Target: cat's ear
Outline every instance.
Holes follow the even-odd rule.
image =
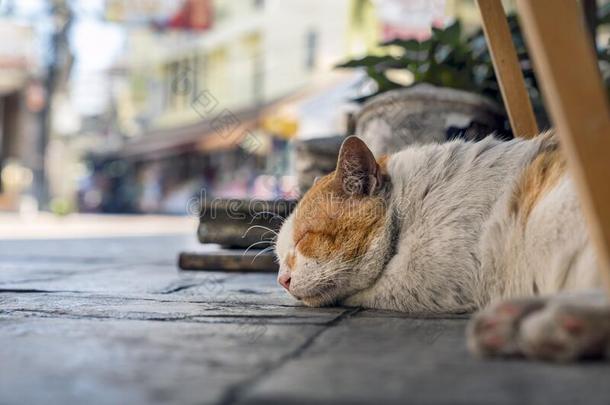
[[[335,179],[343,192],[348,195],[373,195],[382,188],[383,178],[380,168],[373,154],[362,140],[355,136],[350,136],[344,140],[340,150],[335,175]]]

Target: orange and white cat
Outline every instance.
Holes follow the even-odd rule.
[[[483,309],[472,320],[469,329],[469,345],[475,352],[488,355],[524,355],[548,359],[565,360],[610,354],[610,307],[600,292],[590,292],[601,286],[594,253],[580,208],[575,188],[556,139],[550,132],[529,140],[498,141],[491,136],[477,143],[460,141],[411,147],[377,160],[359,137],[349,137],[343,143],[335,171],[319,180],[302,198],[294,212],[286,219],[277,238],[276,251],[280,264],[278,281],[288,292],[308,306],[341,305],[419,313],[464,313]],[[558,292],[586,292],[579,294],[555,297]]]

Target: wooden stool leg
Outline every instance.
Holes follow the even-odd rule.
[[[529,96],[526,89],[524,80],[508,24],[502,5],[501,0],[476,0],[480,11],[485,35],[489,48],[497,79],[499,83],[503,99],[514,135],[527,138],[535,137],[539,132]]]
[[[538,79],[541,84],[547,106],[568,158],[568,163],[578,185],[581,198],[590,227],[592,237],[597,249],[601,269],[610,293],[610,115],[608,102],[589,35],[585,30],[582,12],[576,0],[517,0],[517,6]]]

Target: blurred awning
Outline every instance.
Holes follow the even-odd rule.
[[[145,24],[154,23],[154,26],[159,29],[172,29],[179,30],[202,31],[212,28],[214,16],[213,0],[181,0],[177,1],[157,0],[136,1],[132,0],[106,0],[105,12],[106,17],[109,21],[118,22],[129,24]]]
[[[282,139],[289,140],[296,136],[301,126],[299,114],[303,108],[313,103],[329,108],[329,103],[321,103],[319,97],[325,94],[331,95],[337,93],[337,85],[341,88],[351,85],[346,79],[353,75],[340,74],[283,97],[277,99],[269,103],[232,112],[229,121],[233,123],[228,130],[218,127],[218,117],[202,120],[191,125],[173,128],[153,130],[128,141],[111,150],[101,151],[96,156],[103,158],[121,158],[139,161],[152,160],[181,154],[191,151],[210,153],[240,148],[250,153],[262,154],[269,149],[269,136],[274,136]],[[316,110],[315,115],[325,115]]]
[[[23,71],[5,70],[0,68],[0,96],[12,93],[21,89],[25,87],[26,81],[26,77],[23,73]]]
[[[217,127],[213,119],[206,119],[191,125],[175,128],[151,131],[128,141],[117,150],[104,152],[100,154],[114,157],[135,160],[151,160],[176,155],[195,150],[209,152],[232,149],[240,146],[239,139],[245,137],[249,131],[257,126],[261,110],[260,108],[250,108],[235,113],[234,117],[240,123],[229,131],[224,131]]]
[[[258,122],[258,117],[245,122],[242,122],[229,133],[222,131],[214,131],[199,139],[196,145],[196,149],[203,152],[209,152],[234,149],[241,146],[245,140],[257,126]]]
[[[37,66],[38,57],[36,52],[34,28],[3,19],[0,23],[0,37],[4,38],[9,40],[0,41],[0,94],[6,94],[14,92],[25,87],[29,77],[33,72]]]
[[[263,117],[261,124],[262,129],[270,134],[286,140],[292,139],[297,134],[298,128],[298,119],[292,112],[282,111],[280,110],[273,113],[271,113]]]
[[[316,82],[306,88],[267,107],[263,113],[261,121],[261,128],[270,134],[282,139],[289,140],[297,137],[306,138],[325,136],[342,132],[344,127],[345,108],[353,95],[353,89],[362,79],[362,74],[351,72],[335,71],[326,74]]]
[[[178,12],[171,16],[165,27],[172,29],[195,30],[200,31],[210,29],[212,26],[214,14],[212,0],[186,0]]]

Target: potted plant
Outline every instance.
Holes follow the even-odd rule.
[[[341,63],[338,68],[363,68],[375,85],[375,91],[357,100],[363,104],[356,118],[356,134],[363,138],[376,154],[390,153],[408,144],[445,141],[452,138],[459,137],[477,140],[495,131],[497,136],[511,138],[511,134],[503,107],[501,97],[483,32],[479,29],[470,35],[464,35],[460,21],[456,21],[445,28],[432,28],[431,36],[424,41],[396,39],[381,44],[384,55],[371,55]],[[540,97],[515,17],[510,15],[509,21],[528,87],[534,98]],[[406,85],[392,79],[397,70],[410,73],[413,83]]]

